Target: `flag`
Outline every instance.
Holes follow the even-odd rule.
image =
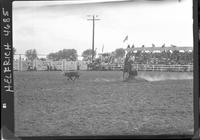
[[[176,47],[176,46],[171,44],[172,47]]]
[[[123,41],[124,43],[127,39],[128,41],[128,34]]]

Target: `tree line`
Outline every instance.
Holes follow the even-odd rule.
[[[50,59],[54,61],[62,60],[64,59],[68,61],[74,61],[78,60],[78,57],[77,50],[73,49],[64,49],[60,50],[58,52],[50,53],[47,55],[47,59]],[[37,58],[38,58],[38,54],[36,50],[37,49],[30,49],[25,51],[25,55],[27,59],[32,61]],[[85,49],[87,50],[83,51],[82,55],[80,56],[82,56],[84,61],[91,61],[92,59],[92,53],[95,53],[94,54],[94,58],[95,58],[97,54],[96,55],[96,51],[93,52],[92,50],[93,49]],[[121,48],[116,49],[114,52],[110,53],[116,58],[123,57],[125,56],[125,49]],[[13,52],[15,55],[16,50],[17,49],[13,48]]]

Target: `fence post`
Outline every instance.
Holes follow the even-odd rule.
[[[179,73],[181,70],[181,66],[179,64],[178,67]]]
[[[19,56],[18,63],[18,71],[20,71],[20,58]]]
[[[62,60],[63,64],[63,71],[65,71],[65,60]]]
[[[20,63],[20,67],[19,65],[20,68],[20,71],[22,71],[22,63],[21,54],[20,57],[20,61],[19,59]]]
[[[62,71],[64,71],[64,63],[62,59]]]
[[[162,65],[159,65],[160,68],[159,68],[162,73]]]
[[[190,73],[191,69],[191,65],[188,66],[188,70]]]
[[[35,59],[35,66],[36,72],[38,68],[37,67],[37,59]]]
[[[63,70],[66,71],[66,62],[67,61],[63,60],[63,67],[64,65]]]

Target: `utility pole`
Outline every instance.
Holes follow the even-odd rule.
[[[95,21],[100,20],[101,19],[96,18],[99,16],[95,15],[88,15],[93,17],[91,18],[86,20],[91,20],[93,23],[93,28],[92,41],[92,64],[94,60],[94,41],[95,27]]]

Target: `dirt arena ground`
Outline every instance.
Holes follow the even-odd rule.
[[[61,72],[14,72],[15,96],[15,132],[16,136],[76,136],[99,135],[140,135],[179,134],[193,134],[193,86],[192,73],[177,73],[139,72],[140,76],[149,80],[149,82],[139,81],[122,82],[122,72],[116,71],[103,71],[99,72],[95,71],[82,71],[79,80],[73,82],[66,79]]]

